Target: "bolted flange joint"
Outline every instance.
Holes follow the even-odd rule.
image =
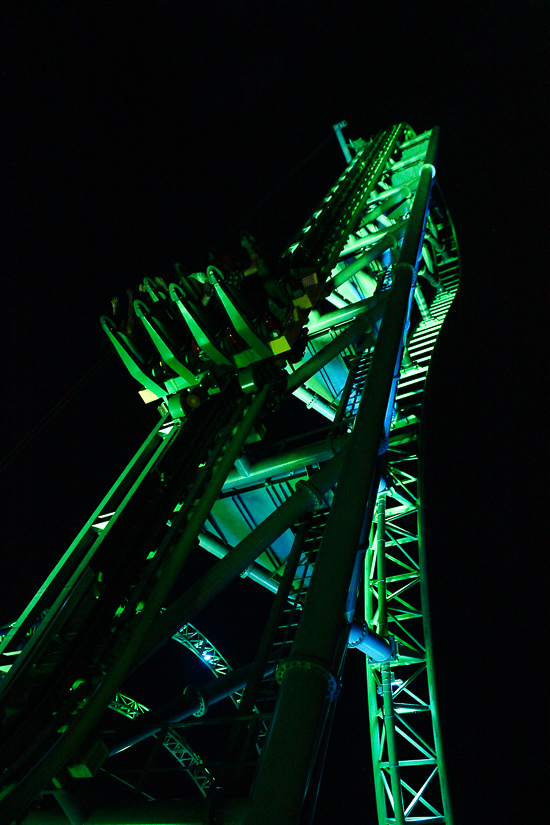
[[[322,661],[312,656],[295,656],[280,662],[276,669],[275,677],[278,683],[281,684],[284,674],[291,669],[299,668],[309,670],[315,670],[322,673],[327,681],[327,691],[326,696],[330,701],[334,701],[339,695],[341,688],[341,682],[338,677],[331,673]]]
[[[296,487],[305,489],[314,503],[314,509],[317,510],[322,508],[328,506],[326,501],[322,493],[309,481],[304,481],[302,480],[297,483]]]
[[[361,644],[364,640],[368,633],[368,626],[365,620],[361,620],[361,634],[356,640],[352,642],[348,641],[348,648],[356,647]]]

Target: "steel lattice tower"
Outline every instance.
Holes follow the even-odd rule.
[[[311,823],[346,655],[364,656],[378,822],[452,822],[439,729],[430,629],[423,517],[421,418],[430,357],[459,282],[459,254],[452,223],[435,178],[438,129],[417,135],[404,123],[347,146],[340,125],[335,127],[349,161],[343,173],[278,260],[264,259],[250,236],[243,239],[256,281],[213,264],[200,277],[177,271],[167,293],[149,281],[147,299],[134,302],[141,333],[132,335],[106,317],[101,324],[146,400],[159,404],[160,420],[18,620],[6,632],[0,647],[2,728],[0,817],[5,823],[243,823],[255,825]],[[234,670],[201,629],[201,613],[241,577],[252,579],[270,601],[267,620],[257,630],[256,654],[248,665]],[[151,657],[167,643],[181,645],[209,668],[209,677],[152,710],[125,692],[124,680],[140,667],[156,678]],[[292,394],[323,415],[326,426],[278,445],[263,445],[262,417],[285,406]],[[115,763],[129,791],[116,806],[101,799]],[[151,744],[140,773],[120,772],[141,741]],[[171,777],[168,789],[158,782],[163,771]],[[218,559],[204,566],[205,550]]]

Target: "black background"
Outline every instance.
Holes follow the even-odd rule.
[[[349,138],[366,137],[405,119],[418,133],[439,123],[442,130],[437,174],[454,220],[462,255],[463,282],[433,357],[427,445],[426,488],[432,612],[442,723],[456,822],[530,822],[537,811],[534,789],[542,750],[537,740],[544,704],[544,656],[533,638],[543,623],[543,532],[535,523],[544,507],[544,439],[542,386],[548,363],[543,347],[546,218],[542,182],[547,170],[542,147],[546,20],[540,3],[485,2],[439,5],[415,2],[204,2],[8,4],[4,35],[5,167],[4,208],[8,252],[2,291],[3,367],[3,538],[0,619],[14,620],[157,420],[156,410],[143,406],[131,378],[110,351],[99,327],[99,316],[110,311],[110,297],[150,276],[169,277],[175,259],[192,268],[203,261],[208,244],[230,244],[240,228],[250,229],[269,251],[279,253],[341,172],[344,162],[331,125],[347,118]],[[317,821],[374,822],[368,736],[363,709],[362,667],[351,663],[348,696],[339,709]],[[226,621],[220,616],[218,644],[228,658],[237,657],[240,640],[224,636]]]

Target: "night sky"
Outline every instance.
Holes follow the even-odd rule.
[[[113,354],[98,319],[110,311],[110,298],[157,274],[169,280],[175,260],[188,269],[203,264],[208,246],[230,247],[246,227],[269,252],[279,254],[343,169],[344,160],[331,125],[346,118],[348,138],[365,137],[405,120],[418,132],[441,125],[438,178],[454,220],[462,256],[463,282],[432,359],[426,462],[428,544],[435,655],[450,786],[457,824],[534,821],[544,660],[534,638],[547,614],[541,577],[543,545],[532,516],[544,508],[542,386],[549,367],[542,349],[545,301],[537,289],[547,271],[542,185],[546,171],[541,141],[548,98],[544,83],[547,23],[541,3],[484,2],[440,5],[409,1],[374,4],[354,2],[164,2],[9,3],[3,39],[5,214],[7,257],[2,291],[4,344],[2,481],[3,537],[0,620],[15,619],[158,419],[156,409],[142,405],[135,384]],[[353,739],[354,704],[363,698],[359,689],[339,711],[342,729],[328,758],[328,777],[318,821],[373,822],[368,737],[361,756]],[[359,802],[346,806],[348,776],[357,787]],[[240,640],[222,638],[218,644],[229,659]]]

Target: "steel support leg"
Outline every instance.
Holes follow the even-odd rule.
[[[297,822],[308,783],[310,768],[314,761],[319,722],[323,715],[338,640],[346,630],[344,612],[373,475],[376,465],[399,352],[402,344],[405,323],[410,303],[413,271],[411,267],[400,267],[382,324],[375,352],[357,417],[351,446],[346,458],[316,564],[303,614],[291,653],[292,666],[284,672],[270,737],[264,751],[253,793],[254,808],[248,822],[265,825]]]
[[[398,366],[410,305],[433,175],[433,166],[427,165],[422,172],[399,262],[394,269],[394,280],[357,416],[351,445],[345,460],[316,564],[303,614],[297,631],[290,658],[282,672],[281,686],[269,739],[264,749],[252,794],[253,807],[245,821],[248,825],[293,825],[298,822],[315,755],[328,694],[336,676],[333,672],[338,642],[346,631],[344,612],[365,512],[388,412],[393,404]],[[435,156],[436,138],[430,155]]]
[[[155,586],[130,636],[120,648],[120,655],[105,675],[103,680],[90,700],[42,761],[31,770],[11,795],[5,798],[3,814],[7,822],[28,805],[35,796],[67,761],[98,721],[121,681],[133,665],[144,637],[161,610],[199,534],[200,530],[218,495],[228,474],[241,451],[252,427],[262,410],[268,393],[268,385],[253,400],[214,473],[213,477],[198,507],[189,522],[186,531],[176,545]]]
[[[238,576],[287,529],[291,528],[306,512],[314,509],[317,499],[322,499],[323,495],[334,487],[339,477],[345,454],[344,451],[335,456],[310,478],[309,482],[298,485],[294,493],[279,507],[249,534],[224,557],[160,615],[144,643],[140,652],[140,661],[144,661]]]
[[[377,504],[377,529],[376,536],[377,554],[376,558],[377,566],[378,613],[378,631],[379,635],[385,637],[388,633],[387,603],[386,594],[386,575],[385,542],[385,522],[386,500],[385,492],[380,492]]]
[[[384,712],[384,722],[388,755],[391,788],[396,825],[405,825],[398,752],[395,727],[395,717],[393,705],[392,688],[392,677],[390,665],[384,664],[381,667],[383,704]]]

